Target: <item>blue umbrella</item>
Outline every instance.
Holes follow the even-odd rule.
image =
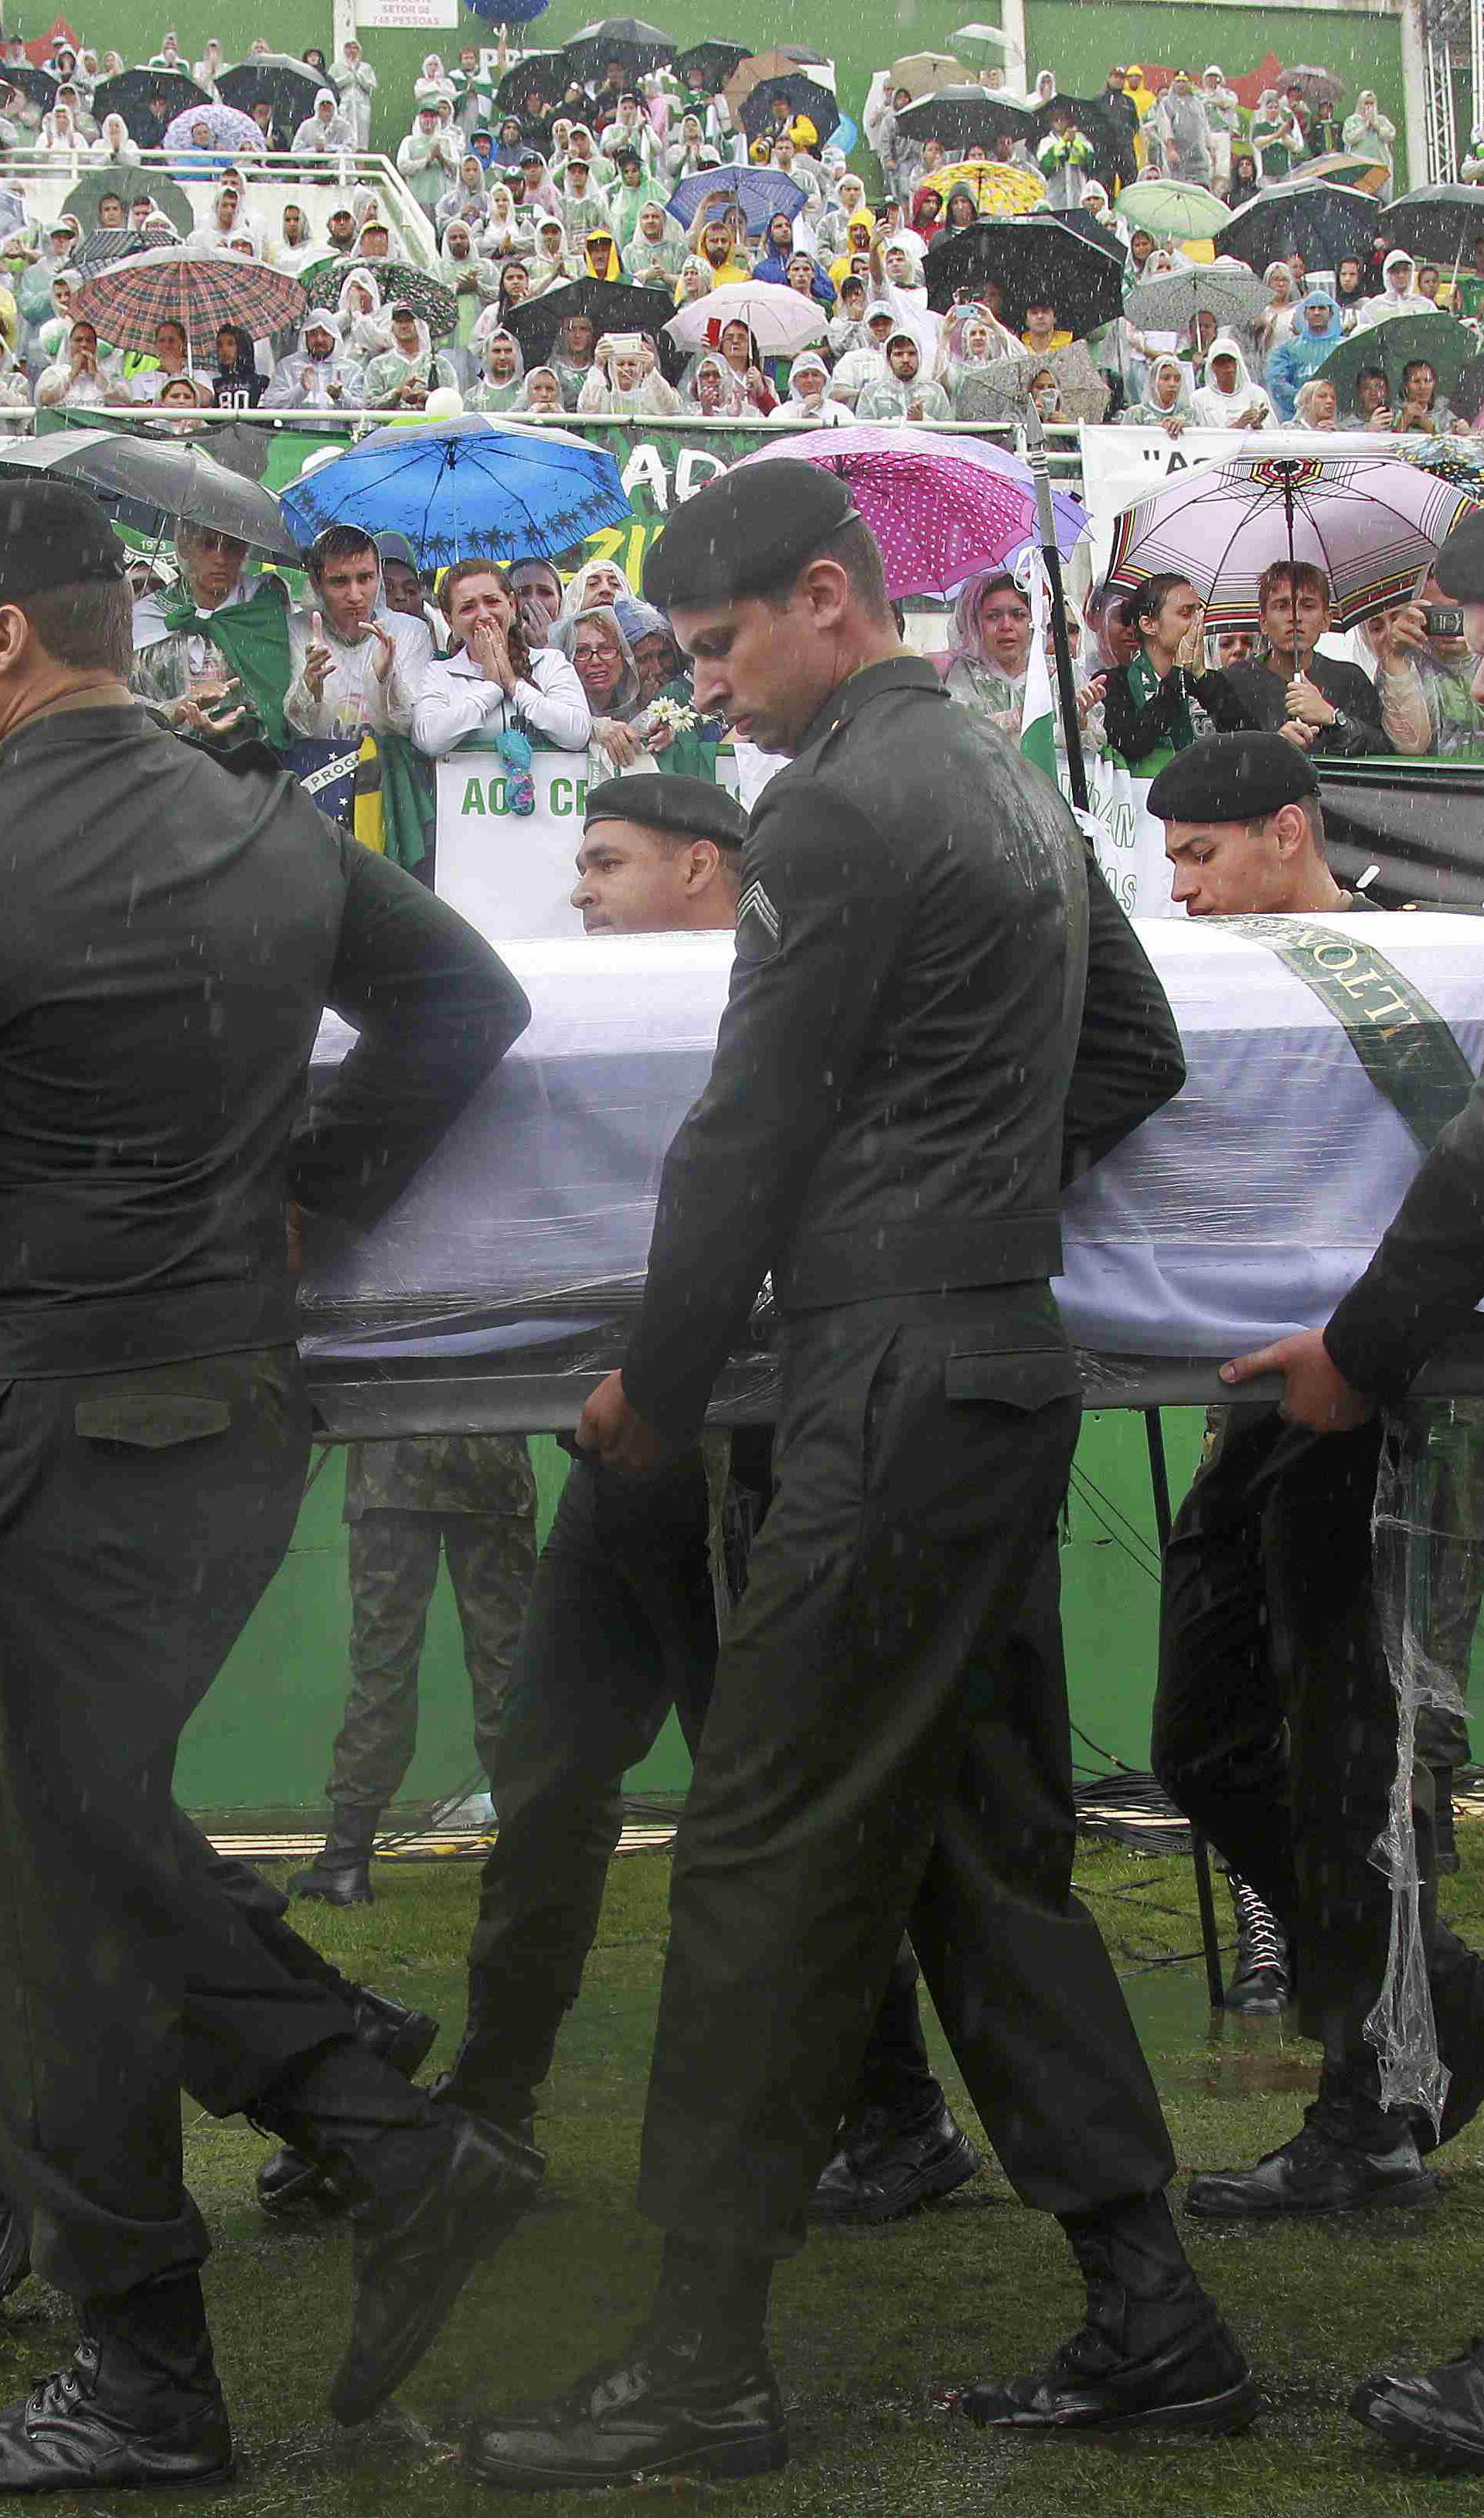
[[[550,0],[468,0],[468,4],[477,16],[489,24],[527,24],[545,12]]]
[[[749,235],[760,235],[774,213],[783,212],[795,219],[806,205],[805,192],[782,170],[768,165],[731,166],[700,170],[681,180],[667,207],[687,232],[706,198],[719,195],[738,202],[746,218]]]
[[[423,568],[446,565],[461,557],[486,556],[506,562],[521,556],[555,558],[602,528],[633,513],[613,455],[568,432],[495,416],[465,414],[451,420],[379,427],[354,448],[282,491],[281,511],[305,547],[331,523],[355,524],[369,534],[395,530],[407,536]]]

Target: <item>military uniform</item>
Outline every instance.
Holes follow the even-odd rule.
[[[352,1683],[326,1792],[334,1806],[378,1813],[396,1797],[412,1759],[417,1729],[417,1680],[426,1624],[441,1560],[445,1558],[459,1614],[473,1704],[475,1748],[480,1767],[494,1782],[501,1708],[535,1565],[535,1483],[524,1436],[448,1436],[353,1444],[348,1452],[345,1515],[349,1530]]]
[[[27,841],[10,864],[0,968],[3,1177],[0,1198],[0,2183],[28,2228],[37,2270],[81,2298],[116,2294],[202,2259],[206,2233],[183,2186],[178,2097],[184,2051],[208,2106],[231,2114],[355,2024],[321,1972],[297,1974],[252,1921],[170,1802],[178,1739],[288,1545],[302,1490],[310,1432],[285,1256],[284,1194],[359,1228],[390,1203],[528,1017],[524,998],[497,960],[445,905],[333,830],[266,759],[234,778],[124,705],[38,713],[19,725],[0,756],[8,823]],[[81,494],[25,485],[0,543],[0,595],[27,552],[21,520],[43,512],[67,547],[24,586],[123,574],[123,553]],[[312,1042],[326,1001],[360,1028],[360,1040],[312,1117],[300,1117]]]

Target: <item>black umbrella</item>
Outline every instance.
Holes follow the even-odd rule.
[[[1368,261],[1378,225],[1385,224],[1386,214],[1369,195],[1341,185],[1297,181],[1265,191],[1234,214],[1219,238],[1223,254],[1243,260],[1258,272],[1296,248],[1310,267],[1335,270],[1342,258],[1353,255]]]
[[[770,105],[775,96],[785,96],[794,114],[805,114],[813,122],[820,144],[824,144],[841,121],[841,110],[832,93],[799,69],[783,76],[773,75],[759,81],[742,103],[740,115],[748,139],[755,139],[771,127]]]
[[[570,70],[577,77],[586,80],[601,73],[610,60],[621,61],[632,76],[650,72],[671,60],[677,48],[677,39],[662,29],[633,18],[613,18],[581,28],[563,48]]]
[[[158,148],[164,128],[175,115],[193,106],[210,104],[205,90],[184,72],[137,66],[101,82],[95,89],[91,110],[101,129],[108,113],[119,113],[132,139],[143,148]],[[162,111],[149,110],[155,102],[164,108]]]
[[[99,202],[109,194],[118,196],[128,209],[138,198],[148,198],[184,238],[192,228],[194,214],[188,194],[163,170],[119,164],[92,169],[75,184],[62,204],[63,214],[76,217],[86,236],[97,227]]]
[[[677,75],[689,82],[693,91],[712,95],[718,94],[725,82],[742,64],[752,57],[753,47],[749,44],[735,43],[724,39],[709,39],[691,46],[675,56],[672,66]]]
[[[780,44],[772,48],[800,66],[817,66],[827,65],[828,58],[807,47],[797,45]]]
[[[9,86],[18,90],[43,111],[50,111],[54,103],[59,83],[55,76],[39,67],[23,64],[0,67],[0,87]]]
[[[1379,212],[1379,221],[1397,247],[1442,267],[1471,261],[1474,239],[1484,235],[1484,191],[1471,184],[1448,184],[1420,188],[1405,195]]]
[[[584,277],[509,308],[504,326],[518,338],[527,368],[546,362],[566,318],[580,315],[590,318],[600,338],[606,332],[648,332],[654,339],[662,363],[675,360],[675,346],[661,328],[675,312],[673,300],[665,291]]]
[[[265,101],[271,105],[273,119],[288,139],[313,112],[316,97],[328,82],[298,59],[279,55],[253,56],[219,74],[216,88],[223,103],[248,114],[256,104]]]
[[[558,51],[533,53],[506,72],[493,94],[493,113],[500,118],[524,113],[527,95],[533,89],[538,90],[543,108],[548,109],[560,103],[569,80],[569,67],[564,54]]]
[[[116,500],[165,519],[179,518],[233,536],[271,554],[293,559],[298,547],[272,493],[217,462],[195,444],[92,428],[52,434],[0,447],[0,464],[6,469],[54,473],[80,481],[108,502]]]
[[[1125,123],[1112,114],[1102,101],[1058,93],[1034,110],[1032,117],[1038,139],[1042,139],[1051,131],[1053,117],[1065,111],[1093,148],[1096,174],[1105,182],[1132,182],[1137,171],[1131,137]]]
[[[942,313],[952,306],[958,291],[974,292],[993,282],[999,292],[1001,321],[1013,331],[1023,330],[1028,302],[1051,302],[1060,326],[1079,338],[1119,318],[1123,307],[1123,265],[1110,253],[1070,230],[1052,213],[1039,211],[1020,218],[980,218],[967,228],[944,234],[930,246],[922,269],[930,307]]]
[[[1027,108],[987,92],[975,84],[954,84],[926,95],[896,112],[897,130],[917,143],[933,138],[959,155],[985,150],[1006,136],[1033,145],[1037,136],[1035,119]]]

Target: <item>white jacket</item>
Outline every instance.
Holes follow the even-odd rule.
[[[499,684],[486,679],[480,667],[462,650],[427,666],[412,712],[412,736],[419,751],[441,759],[466,737],[488,726],[492,733],[513,730],[545,737],[548,742],[566,751],[585,751],[591,736],[593,716],[572,663],[555,648],[547,647],[534,651],[530,679],[519,679],[510,701]]]

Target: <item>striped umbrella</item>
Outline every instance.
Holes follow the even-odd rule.
[[[207,341],[223,324],[238,325],[257,341],[300,321],[308,305],[303,287],[290,274],[233,252],[177,247],[154,250],[111,266],[86,281],[72,312],[90,323],[117,349],[151,352],[157,325],[168,320],[181,323],[191,345]]]
[[[1415,468],[1392,455],[1351,457],[1282,457],[1254,454],[1189,471],[1117,515],[1108,582],[1125,590],[1166,570],[1187,579],[1202,594],[1210,630],[1252,628],[1258,615],[1258,581],[1266,567],[1279,559],[1316,565],[1331,588],[1334,625],[1344,629],[1405,598],[1459,516],[1476,505],[1463,488]]]

